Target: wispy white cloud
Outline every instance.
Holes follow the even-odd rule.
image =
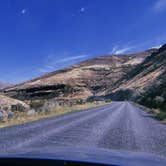
[[[160,12],[164,10],[166,10],[166,0],[156,0],[154,4],[153,9],[155,12]]]
[[[57,61],[57,63],[67,62],[80,59],[87,57],[89,55],[83,54],[81,55],[70,57],[65,58]]]
[[[114,46],[110,52],[108,53],[111,54],[115,54],[118,48],[118,46]]]
[[[154,48],[158,49],[163,46],[161,45],[158,45],[150,47],[153,49]]]
[[[113,47],[111,51],[111,52],[108,53],[112,54],[123,54],[133,49],[135,47],[131,46],[120,47],[116,45],[116,46]]]
[[[74,63],[79,62],[79,61],[84,59],[88,57],[88,55],[87,54],[83,54],[74,56],[67,57],[67,55],[65,55],[69,53],[65,53],[65,54],[62,55],[62,59],[58,59],[57,60],[56,55],[51,55],[47,56],[47,59],[44,65],[44,66],[37,70],[41,73],[46,73],[52,71],[72,65]]]
[[[165,43],[166,43],[165,37],[166,35],[162,34],[161,36],[155,37],[155,39],[152,38],[148,40],[141,42],[140,41],[136,42],[137,41],[133,42],[129,42],[126,46],[123,46],[115,45],[109,53],[110,54],[122,54],[134,52],[138,52],[146,50],[152,48],[159,48]]]

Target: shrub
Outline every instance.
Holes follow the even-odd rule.
[[[36,115],[34,114],[36,113],[34,109],[31,109],[27,111],[27,115],[30,116]]]
[[[29,105],[30,105],[31,108],[35,109],[35,110],[40,108],[44,106],[44,102],[42,101],[31,101]]]
[[[84,104],[84,103],[83,99],[79,99],[81,100],[77,100],[76,103],[77,104]]]
[[[20,104],[15,104],[17,105],[11,105],[11,111],[16,112],[24,112],[25,111],[25,107],[24,106]]]
[[[155,100],[156,104],[160,104],[159,105],[163,103],[164,102],[164,98],[160,96],[156,96],[154,100]]]
[[[14,118],[14,113],[11,111],[9,111],[8,114],[8,119],[10,119]]]
[[[0,121],[3,121],[5,117],[4,113],[2,112],[0,112]]]
[[[158,113],[155,117],[157,118],[155,119],[162,120],[166,119],[166,113],[162,112]]]

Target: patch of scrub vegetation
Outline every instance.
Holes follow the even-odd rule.
[[[152,109],[156,119],[163,121],[166,121],[166,85],[166,75],[164,72],[163,75],[158,78],[155,83],[156,84],[152,84],[152,86],[146,89],[146,92],[136,101],[140,104],[143,105]]]
[[[86,109],[92,108],[104,105],[109,103],[103,102],[89,102],[83,103],[82,101],[77,102],[76,104],[68,105],[59,104],[59,105],[47,103],[48,102],[43,103],[43,101],[33,101],[29,104],[31,105],[31,109],[26,112],[19,112],[16,117],[15,115],[14,118],[8,119],[8,121],[3,122],[2,120],[0,123],[0,127],[4,127],[9,126],[26,123],[29,122],[35,121],[46,118],[53,117],[69,113],[84,110],[88,110]],[[0,113],[0,117],[1,119],[1,115]],[[34,109],[35,107],[36,109],[36,110]]]
[[[160,112],[156,114],[155,117],[157,119],[162,121],[166,120],[166,112]]]
[[[166,123],[166,110],[156,109],[147,107],[131,101],[129,101],[135,105],[148,113],[154,118],[162,122],[162,123]]]
[[[31,100],[29,103],[29,105],[31,108],[36,110],[44,106],[44,102],[41,100],[33,100],[35,101]]]

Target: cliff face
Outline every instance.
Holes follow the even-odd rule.
[[[56,71],[42,76],[38,78],[14,86],[9,88],[6,88],[4,92],[9,96],[15,98],[22,100],[43,99],[48,99],[53,98],[65,100],[74,99],[85,99],[91,96],[99,96],[107,94],[109,92],[108,89],[112,89],[117,81],[123,78],[129,71],[142,62],[143,62],[146,57],[150,56],[152,52],[156,52],[156,49],[139,53],[127,55],[110,55],[100,56],[80,63],[72,66],[63,70]]]

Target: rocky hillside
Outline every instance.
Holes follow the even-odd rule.
[[[131,100],[149,107],[160,109],[159,115],[159,119],[166,119],[166,113],[160,110],[166,110],[166,45],[164,45],[159,49],[151,49],[143,52],[125,55],[105,55],[90,59],[64,69],[49,73],[35,79],[16,85],[4,88],[7,85],[0,84],[0,106],[0,121],[8,119],[12,116],[16,116],[18,112],[30,112],[43,110],[47,110],[52,107],[65,105],[70,106],[74,104],[82,104],[87,101],[94,100]]]
[[[163,45],[158,51],[149,56],[141,63],[135,66],[135,68],[129,72],[116,82],[116,85],[111,87],[107,92],[107,97],[116,100],[122,100],[126,99],[133,100],[149,107],[156,108],[160,108],[166,110],[166,45]]]
[[[13,106],[16,105],[21,105],[26,108],[29,108],[29,106],[23,102],[15,99],[10,98],[1,94],[0,95],[0,103],[1,109],[5,109],[10,110],[10,108],[13,104]]]
[[[28,105],[22,101],[21,101],[14,99],[11,98],[3,95],[4,94],[0,94],[0,122],[5,121],[8,119],[12,118],[17,115],[15,114],[19,112],[24,112],[29,110],[30,109],[29,105]]]
[[[134,67],[143,62],[145,58],[151,55],[152,53],[157,51],[156,49],[152,49],[144,52],[134,54],[126,55],[110,55],[100,56],[80,63],[65,69],[56,71],[42,76],[38,78],[14,86],[10,88],[5,89],[4,93],[11,97],[22,100],[42,99],[46,99],[55,98],[58,100],[71,100],[86,99],[91,96],[99,96],[107,94],[107,90],[114,86],[117,81],[122,79],[130,70],[136,68]]]

